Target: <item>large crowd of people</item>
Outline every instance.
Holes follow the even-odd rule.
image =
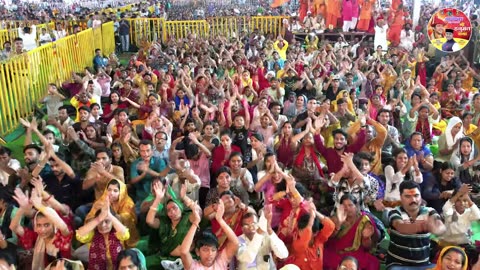
[[[348,30],[363,27],[373,28],[374,40],[356,39],[348,42],[340,34],[337,42],[329,43],[308,35],[305,41],[296,41],[290,27],[284,36],[274,36],[255,29],[233,38],[218,36],[203,38],[193,32],[183,39],[170,38],[167,42],[144,43],[125,65],[113,55],[105,59],[97,49],[93,65],[61,85],[50,84],[35,117],[21,121],[26,130],[22,163],[8,147],[0,146],[0,253],[0,269],[272,269],[379,270],[382,264],[389,269],[480,269],[478,246],[472,233],[480,217],[480,157],[477,147],[480,142],[480,94],[476,85],[480,78],[479,69],[460,52],[439,58],[430,51],[421,27],[412,32],[410,23],[404,15],[399,34],[386,29],[399,29],[380,11],[367,20],[360,15],[358,24],[348,21]],[[128,24],[123,14],[118,20],[119,36],[126,36]],[[20,54],[28,43],[19,38],[14,47]],[[426,6],[422,11],[426,18],[433,10]],[[128,52],[128,36],[120,49]],[[412,35],[411,44],[405,42]]]

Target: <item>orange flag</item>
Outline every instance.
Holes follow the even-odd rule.
[[[272,8],[276,8],[281,6],[286,3],[290,1],[288,0],[273,0],[272,4],[271,5]]]

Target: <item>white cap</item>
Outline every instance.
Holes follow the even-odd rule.
[[[271,71],[267,72],[266,76],[270,75],[274,77],[275,77],[275,72],[274,71]]]

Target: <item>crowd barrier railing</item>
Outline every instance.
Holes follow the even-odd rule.
[[[186,37],[191,33],[201,37],[223,36],[228,37],[238,37],[242,31],[246,31],[251,32],[256,29],[263,33],[277,35],[286,33],[282,20],[286,17],[280,16],[256,16],[252,17],[240,16],[238,17],[221,17],[209,18],[205,20],[175,21],[170,21],[159,18],[144,18],[130,19],[130,42],[138,47],[145,41],[152,42],[157,41],[161,41],[165,42],[169,39],[173,38],[177,39]]]
[[[16,56],[4,62],[0,63],[0,136],[4,136],[13,131],[18,125],[20,118],[29,116],[32,112],[35,106],[46,93],[46,90],[49,83],[54,83],[58,85],[71,77],[72,72],[79,72],[88,66],[92,66],[96,48],[102,48],[105,56],[115,51],[113,22],[109,22],[96,29],[87,29],[75,35],[71,35],[54,42],[46,44],[21,55]]]

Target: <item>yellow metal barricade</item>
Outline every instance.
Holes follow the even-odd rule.
[[[285,31],[282,21],[285,17],[279,16],[256,16],[250,18],[249,25],[250,31],[252,31],[257,28],[260,32],[265,33],[271,33],[275,36],[281,34],[283,35]]]
[[[56,83],[57,85],[71,78],[71,73],[82,71],[85,67],[93,65],[94,51],[97,48],[103,49],[106,54],[114,51],[113,23],[109,23],[97,29],[88,29],[79,33],[42,46],[21,55],[16,56],[4,62],[0,62],[0,136],[4,136],[11,132],[18,126],[19,118],[28,117],[32,112],[36,103],[46,94],[46,90],[49,83]],[[4,30],[5,32],[0,31],[0,41],[7,36],[8,31]]]
[[[181,39],[185,38],[190,34],[194,34],[198,37],[208,37],[209,26],[206,20],[197,20],[193,21],[166,21],[164,25],[164,41],[172,38],[177,39]]]
[[[102,34],[102,30],[100,26],[99,28],[93,29],[92,28],[93,32],[94,40],[94,45],[95,49],[99,49],[103,51],[103,45]]]
[[[109,22],[102,25],[102,35],[103,49],[102,51],[104,55],[109,55],[114,52],[115,52],[115,39],[113,39],[108,37],[114,37],[114,27],[113,22]]]

